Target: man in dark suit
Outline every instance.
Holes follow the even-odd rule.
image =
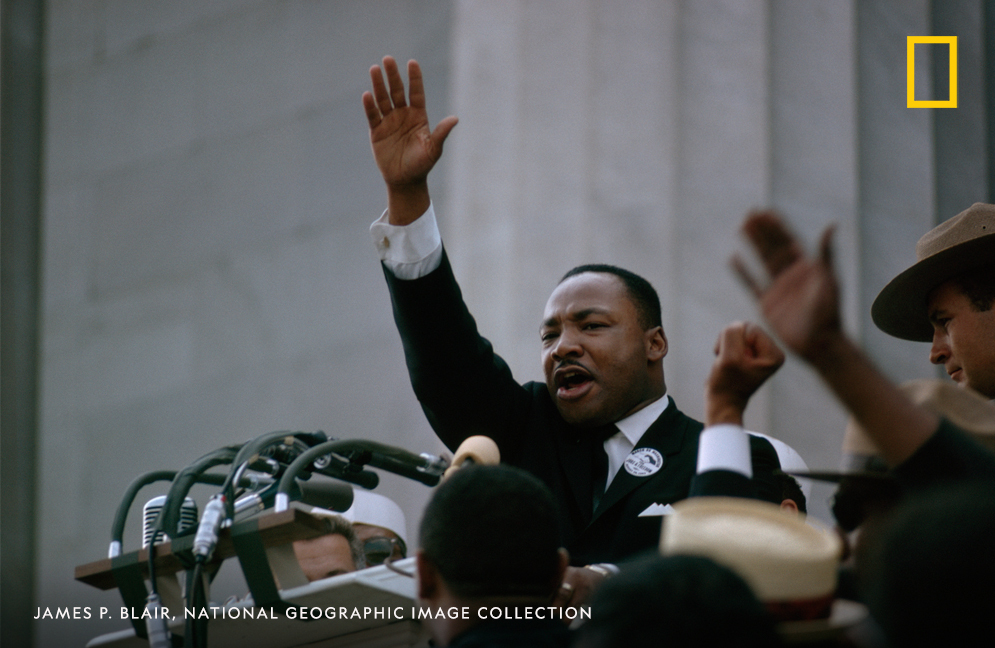
[[[420,70],[414,61],[409,62],[410,106],[396,62],[388,57],[370,70],[374,91],[363,96],[374,156],[388,188],[388,210],[371,229],[380,252],[414,389],[436,434],[452,449],[470,435],[483,434],[497,441],[503,461],[535,474],[550,488],[558,502],[560,535],[574,565],[588,565],[567,574],[576,600],[607,567],[595,563],[615,561],[656,545],[667,504],[687,497],[694,473],[702,424],[682,414],[667,395],[662,362],[667,350],[657,294],[643,278],[621,269],[606,265],[583,266],[567,273],[550,296],[541,321],[542,361],[546,382],[519,384],[503,361],[479,334],[461,295],[442,247],[427,186],[427,175],[441,155],[443,142],[456,123],[456,117],[445,117],[432,132],[428,124]],[[765,439],[752,437],[753,469],[768,472],[780,466],[773,448]]]

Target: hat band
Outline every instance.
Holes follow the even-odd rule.
[[[776,622],[795,621],[808,621],[822,619],[826,619],[830,617],[834,596],[831,591],[829,594],[815,598],[780,601],[766,601],[765,605],[768,611],[774,618]]]
[[[875,473],[884,475],[890,473],[890,468],[883,458],[878,455],[870,454],[848,453],[844,455],[842,462],[842,471],[845,473]]]

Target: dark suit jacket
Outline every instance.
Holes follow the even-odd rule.
[[[895,467],[894,472],[904,486],[913,490],[947,485],[979,479],[995,479],[995,455],[965,432],[945,418],[941,418],[940,424],[936,432],[919,448],[901,464]]]
[[[517,383],[505,361],[495,354],[489,342],[479,335],[475,322],[466,307],[445,254],[439,269],[417,280],[399,280],[385,267],[385,273],[413,387],[433,429],[452,451],[469,435],[484,434],[497,442],[504,463],[520,467],[539,477],[551,489],[559,506],[561,539],[575,565],[616,561],[657,545],[661,527],[661,516],[639,516],[655,503],[663,505],[687,498],[696,467],[698,438],[703,425],[681,413],[672,400],[663,415],[648,428],[636,448],[653,448],[663,456],[663,465],[656,473],[639,478],[621,468],[604,495],[597,511],[592,511],[591,465],[594,449],[602,453],[600,441],[563,421],[543,382]],[[778,467],[776,453],[768,441],[760,439],[751,446],[763,456],[762,465]]]

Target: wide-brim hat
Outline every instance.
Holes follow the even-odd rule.
[[[917,262],[897,276],[882,289],[871,307],[872,319],[879,329],[895,337],[906,340],[928,342],[932,340],[933,330],[927,311],[927,298],[930,292],[944,282],[970,269],[995,262],[995,205],[976,203],[971,207],[927,232],[916,244]]]
[[[968,388],[961,387],[948,380],[922,379],[905,382],[901,385],[901,389],[912,401],[941,416],[965,432],[974,440],[989,450],[995,453],[995,405],[980,394]]]
[[[831,483],[839,483],[845,479],[851,482],[865,482],[869,485],[894,481],[894,477],[879,450],[855,418],[851,416],[846,425],[842,445],[842,456],[840,468],[836,470],[830,469],[799,471],[785,471],[792,476]]]
[[[969,389],[960,387],[950,381],[931,379],[918,379],[902,383],[899,388],[912,402],[929,410],[953,423],[980,444],[995,453],[995,406],[979,394]],[[822,481],[839,483],[843,478],[853,481],[878,482],[893,480],[893,476],[881,456],[880,452],[861,425],[852,416],[847,423],[842,446],[842,464],[840,470],[788,471],[793,476]]]

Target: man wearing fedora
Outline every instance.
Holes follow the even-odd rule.
[[[879,328],[890,335],[910,341],[932,342],[929,359],[934,364],[943,365],[948,375],[961,386],[972,389],[989,399],[995,399],[995,268],[995,205],[977,203],[926,233],[916,245],[917,262],[892,280],[879,294],[872,306],[872,319]]]
[[[765,284],[757,280],[738,257],[733,259],[734,267],[756,299],[767,322],[784,344],[811,365],[861,426],[902,481],[910,486],[929,486],[952,481],[995,476],[995,454],[964,432],[968,428],[916,403],[894,385],[842,330],[839,289],[832,262],[832,226],[822,234],[818,253],[810,257],[778,214],[767,211],[749,214],[741,230],[759,254],[771,282]],[[995,317],[989,297],[987,312],[973,302],[985,291],[976,288],[984,255],[979,249],[995,245],[995,234],[986,234],[995,220],[995,206],[977,205],[923,238],[944,237],[946,231],[967,229],[975,235],[956,235],[962,242],[941,244],[938,252],[921,254],[920,268],[938,267],[936,283],[919,291],[921,310],[907,309],[901,331],[923,338],[930,330],[934,340],[933,355],[945,362],[949,372],[961,386],[973,388],[962,392],[987,408],[991,405],[973,392],[995,376],[995,360],[977,363],[973,361],[992,357],[990,348],[995,340]],[[950,250],[957,250],[976,262],[955,261]]]

